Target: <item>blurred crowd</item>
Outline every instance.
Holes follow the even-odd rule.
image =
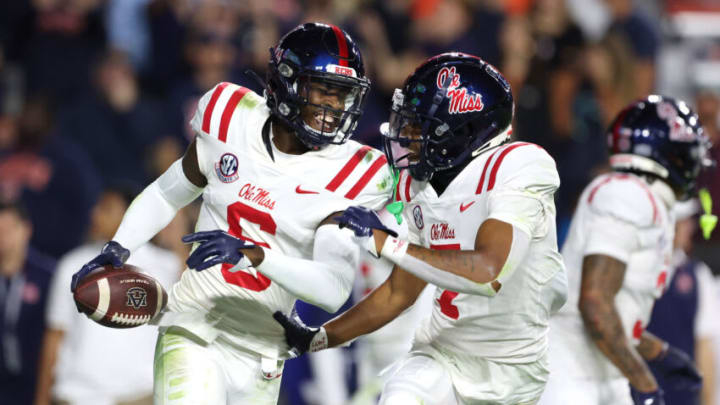
[[[606,133],[608,122],[625,104],[655,91],[684,99],[694,106],[714,143],[713,156],[720,162],[720,80],[704,73],[720,62],[720,31],[707,30],[699,34],[678,22],[696,15],[720,15],[716,0],[142,0],[14,0],[0,2],[0,202],[19,212],[19,221],[29,225],[27,245],[38,266],[37,302],[43,302],[54,267],[51,263],[82,245],[111,237],[112,230],[98,236],[95,210],[105,193],[122,190],[122,195],[137,193],[181,155],[193,136],[188,124],[199,97],[219,81],[232,81],[261,93],[264,78],[270,49],[283,33],[304,21],[330,22],[348,30],[361,46],[372,88],[355,140],[376,146],[380,145],[378,125],[387,119],[392,92],[427,57],[450,50],[478,55],[498,67],[512,83],[516,106],[515,137],[540,144],[556,159],[562,183],[557,199],[560,240],[564,237],[577,196],[591,178],[606,168]],[[192,206],[153,242],[184,262],[187,251],[179,240],[195,220]],[[712,241],[696,243],[696,252],[715,272],[720,271],[719,231]],[[711,173],[703,180],[720,209],[720,176]],[[10,281],[14,275],[6,265],[7,249],[0,237],[0,274]],[[13,383],[6,374],[0,374],[0,392]],[[3,283],[0,298],[10,297],[12,282]],[[43,331],[44,314],[35,314],[38,325],[34,331]],[[0,360],[8,362],[6,343]]]

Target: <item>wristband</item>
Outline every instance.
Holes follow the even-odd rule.
[[[380,256],[384,257],[397,265],[405,256],[409,245],[409,241],[389,236],[388,236],[385,241],[381,250]]]
[[[317,333],[313,337],[309,345],[308,352],[314,352],[326,349],[328,346],[328,340],[326,331],[324,327],[320,327]]]

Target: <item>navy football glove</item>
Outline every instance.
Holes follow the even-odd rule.
[[[110,241],[103,246],[101,253],[89,262],[82,266],[81,269],[72,276],[71,285],[71,291],[74,293],[78,283],[82,279],[95,269],[102,267],[106,265],[111,265],[116,268],[120,268],[127,260],[130,254],[129,250],[121,246],[118,242]]]
[[[659,387],[657,391],[646,393],[642,393],[635,390],[631,388],[631,394],[634,405],[665,405],[663,397],[663,392]]]
[[[702,386],[702,377],[694,364],[693,360],[684,352],[672,346],[668,346],[657,358],[647,362],[648,364],[662,375],[666,383],[670,385],[677,390],[687,390],[692,392],[696,392],[700,390]]]
[[[308,351],[318,351],[327,348],[328,342],[324,327],[310,327],[306,326],[295,312],[289,317],[277,310],[272,316],[285,329],[285,338],[286,342],[290,348],[289,353],[291,358],[297,357]]]
[[[348,208],[338,217],[334,218],[341,228],[346,227],[353,231],[357,237],[371,237],[373,229],[376,229],[384,232],[394,237],[398,236],[397,232],[390,229],[383,224],[375,211],[361,206],[353,206]]]
[[[242,249],[255,247],[254,244],[244,241],[220,230],[198,232],[186,235],[181,238],[184,243],[190,243],[199,242],[200,244],[187,259],[186,263],[189,268],[201,271],[218,264],[223,263],[228,263],[233,265],[236,269],[249,267],[253,265],[248,258],[239,250]]]

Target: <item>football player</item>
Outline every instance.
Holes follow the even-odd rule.
[[[131,253],[165,226],[180,208],[202,195],[203,199],[195,233],[184,237],[184,242],[196,244],[187,262],[189,269],[171,291],[167,307],[159,319],[160,333],[156,349],[154,395],[156,404],[276,404],[278,396],[284,351],[283,330],[270,316],[276,311],[290,312],[297,297],[331,312],[337,311],[350,295],[359,251],[350,230],[340,228],[329,216],[354,204],[377,209],[385,205],[391,196],[392,178],[384,154],[348,139],[356,126],[369,85],[359,49],[349,36],[336,26],[310,23],[297,27],[282,38],[276,48],[271,49],[266,91],[264,97],[233,83],[220,83],[200,99],[191,124],[197,135],[182,159],[178,160],[133,202],[115,235],[98,256],[76,273],[71,287],[92,270],[107,263],[119,268]]]
[[[410,307],[427,283],[437,285],[432,316],[417,329],[412,349],[394,368],[381,393],[381,404],[534,404],[539,399],[548,377],[546,354],[549,316],[566,301],[565,269],[556,245],[554,194],[560,184],[555,162],[543,149],[531,143],[509,142],[514,105],[509,84],[495,68],[475,56],[458,53],[445,53],[423,63],[395,93],[389,123],[385,126],[386,155],[393,166],[402,170],[395,197],[404,203],[403,219],[409,228],[408,239],[389,236],[375,213],[362,207],[350,207],[338,221],[364,238],[368,250],[395,263],[391,277],[350,310],[319,328],[308,328],[296,318],[277,313],[273,316],[285,327],[288,344],[295,353],[336,346],[381,327]]]
[[[672,250],[675,218],[672,209],[677,199],[685,199],[694,193],[695,181],[701,169],[711,163],[707,156],[708,142],[704,135],[698,118],[684,102],[657,95],[652,95],[630,105],[618,114],[608,131],[611,172],[599,176],[588,185],[580,197],[562,253],[568,269],[569,303],[551,320],[550,355],[551,378],[540,403],[549,405],[581,403],[591,405],[612,404],[663,405],[662,393],[648,367],[652,362],[668,383],[678,388],[699,389],[702,380],[688,356],[645,331],[655,299],[661,295],[672,276]]]

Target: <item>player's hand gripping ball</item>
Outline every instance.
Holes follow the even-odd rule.
[[[141,272],[134,266],[126,265],[118,269],[106,264],[103,269],[93,273],[81,279],[74,292],[74,298],[78,311],[85,314],[94,321],[102,325],[114,328],[130,328],[145,324],[155,317],[164,307],[167,302],[167,294],[159,282],[153,278]]]

